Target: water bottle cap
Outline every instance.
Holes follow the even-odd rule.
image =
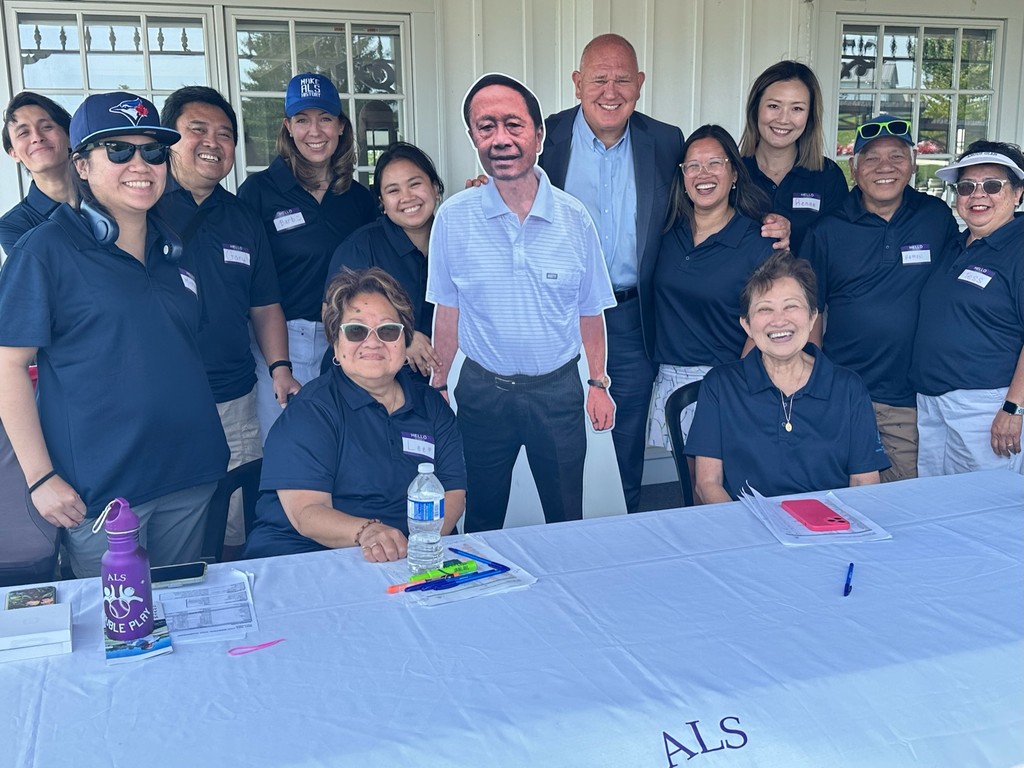
[[[434,465],[431,463],[420,463],[418,466],[418,472],[421,474],[432,474],[434,470]]]
[[[133,532],[138,530],[140,526],[138,518],[132,510],[128,501],[118,496],[109,504],[105,522],[105,529],[108,534],[112,533],[116,534]]]

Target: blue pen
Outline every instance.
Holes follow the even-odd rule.
[[[474,555],[453,547],[449,547],[449,550],[460,556],[468,558],[484,564],[502,572],[510,570],[508,566],[488,560],[478,555]]]
[[[449,579],[435,580],[417,583],[407,587],[404,591],[408,592],[419,591],[436,591],[448,589],[458,586],[465,583],[478,580],[506,572],[508,569],[504,570],[494,570],[464,574]]]
[[[848,597],[852,590],[852,579],[854,567],[854,563],[851,562],[849,565],[846,577],[843,595]]]

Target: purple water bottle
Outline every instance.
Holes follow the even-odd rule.
[[[101,561],[101,579],[103,587],[105,621],[104,628],[106,637],[119,641],[128,641],[147,636],[153,629],[153,611],[149,561],[147,552],[139,543],[139,521],[126,500],[118,496],[108,507],[105,522],[105,528],[108,540],[108,548]]]

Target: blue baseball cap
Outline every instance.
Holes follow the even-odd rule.
[[[892,137],[903,141],[913,147],[915,143],[911,135],[912,124],[909,120],[882,113],[866,121],[857,129],[854,147],[854,154],[860,153],[866,145],[877,138]]]
[[[341,115],[341,102],[338,90],[329,78],[323,75],[314,73],[304,73],[295,76],[290,80],[287,89],[285,101],[285,116],[292,117],[305,109],[318,109],[334,116]]]
[[[161,125],[157,109],[149,100],[127,92],[112,92],[89,96],[75,112],[70,123],[70,142],[74,152],[80,151],[87,145],[108,137],[131,135],[142,135],[149,136],[166,145],[174,145],[180,138],[179,132]]]

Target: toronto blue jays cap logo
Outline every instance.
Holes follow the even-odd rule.
[[[130,120],[132,124],[137,126],[141,120],[147,116],[149,111],[141,98],[135,98],[135,99],[123,101],[109,109],[109,112],[123,115]]]

